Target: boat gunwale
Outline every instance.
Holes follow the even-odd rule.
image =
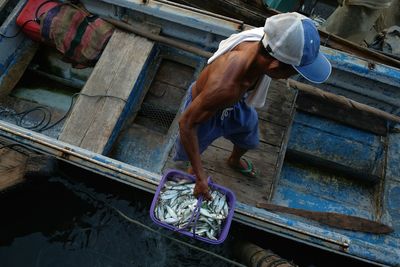
[[[123,163],[95,153],[67,144],[44,135],[33,132],[6,122],[0,121],[0,135],[8,139],[31,147],[41,152],[53,155],[60,159],[104,175],[113,179],[149,192],[153,192],[159,181],[160,175],[128,164]],[[254,222],[262,223],[263,227],[259,228],[267,231],[306,243],[313,246],[318,246],[356,258],[367,262],[367,260],[354,254],[347,253],[345,249],[351,245],[350,240],[342,239],[340,234],[333,232],[329,232],[335,237],[339,236],[340,238],[331,240],[326,237],[327,231],[322,229],[325,236],[319,236],[312,233],[302,231],[284,223],[280,224],[274,220],[287,219],[287,218],[276,214],[261,210],[256,211],[261,215],[271,216],[271,221],[267,218],[253,214],[247,210],[248,205],[240,203],[241,208],[237,209],[238,216],[235,216],[235,220],[254,225]],[[370,71],[377,72],[382,71],[383,76],[367,76],[373,80],[383,79],[387,73],[391,78],[392,73],[383,71],[394,68],[380,64],[382,68],[376,68]],[[365,69],[368,66],[361,62],[354,56],[348,55],[348,57],[355,66],[360,66]],[[310,230],[319,229],[303,223]],[[306,235],[307,238],[296,236],[296,233]],[[103,171],[95,167],[98,166],[110,171]],[[127,177],[134,178],[135,181],[125,178]],[[282,228],[288,232],[282,234]],[[111,1],[102,1],[105,2],[113,2]]]

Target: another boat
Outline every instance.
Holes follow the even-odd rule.
[[[216,0],[212,1],[192,0],[173,0],[175,3],[184,4],[211,12],[238,19],[244,23],[256,26],[263,26],[266,18],[283,12],[298,11],[307,16],[315,16],[317,20],[321,18],[319,13],[323,13],[325,19],[333,12],[336,6],[336,2],[316,1],[290,1],[268,0]],[[400,61],[397,59],[379,51],[366,48],[323,30],[319,30],[321,38],[321,42],[328,47],[364,58],[372,63],[376,62],[395,67],[400,69]],[[304,2],[303,8],[301,9],[298,2]]]
[[[85,7],[94,14],[110,19],[136,34],[116,30],[95,67],[82,70],[73,69],[54,49],[38,44],[21,34],[13,38],[0,38],[0,135],[2,143],[17,143],[137,188],[153,193],[165,169],[182,167],[172,161],[173,146],[178,130],[177,124],[186,90],[205,65],[207,58],[227,36],[250,27],[236,20],[165,1],[111,0],[83,0]],[[223,139],[217,140],[204,154],[202,159],[207,170],[216,182],[232,189],[236,194],[238,201],[234,219],[239,222],[270,233],[364,261],[381,265],[400,265],[400,181],[399,128],[395,122],[400,109],[399,93],[400,70],[326,47],[321,47],[334,67],[332,77],[320,87],[326,92],[333,92],[364,104],[360,105],[346,99],[307,92],[306,81],[299,78],[288,87],[285,81],[274,81],[269,91],[266,107],[259,110],[261,143],[259,149],[248,153],[260,173],[257,179],[246,178],[227,167],[224,161],[233,145]],[[305,218],[257,208],[259,201],[293,208],[357,216],[391,226],[395,231],[386,235],[345,230],[327,226]],[[20,0],[0,27],[1,34],[17,33],[16,18],[27,1]]]

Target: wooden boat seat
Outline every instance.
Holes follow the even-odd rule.
[[[84,87],[81,92],[72,111],[64,125],[62,132],[60,133],[59,140],[85,148],[96,153],[106,154],[117,135],[124,118],[130,109],[143,94],[141,85],[146,63],[153,48],[154,42],[142,37],[132,34],[116,30],[111,38]]]

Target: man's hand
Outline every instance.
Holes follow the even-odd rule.
[[[194,190],[194,196],[197,198],[201,196],[203,196],[203,199],[208,201],[212,200],[209,190],[207,179],[196,179],[196,184]]]

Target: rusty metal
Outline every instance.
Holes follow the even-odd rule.
[[[394,231],[391,227],[381,223],[363,218],[349,215],[342,214],[331,212],[324,212],[312,211],[287,207],[282,206],[268,203],[257,203],[257,207],[265,209],[269,211],[280,212],[291,214],[312,220],[333,227],[348,230],[364,232],[368,233],[381,234],[386,234],[390,233]]]

